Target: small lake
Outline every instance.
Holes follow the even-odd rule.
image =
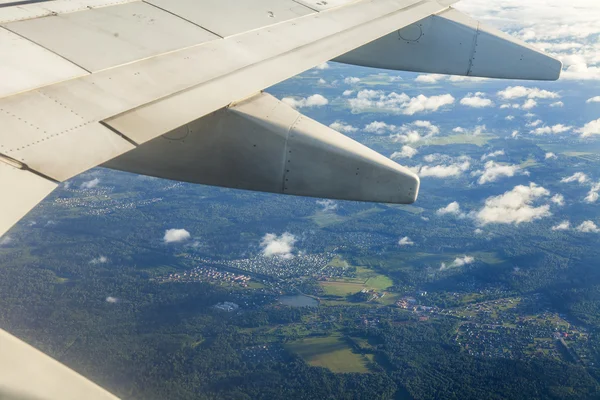
[[[285,305],[293,307],[318,307],[319,303],[317,300],[311,297],[303,295],[294,295],[292,296],[283,296],[279,298],[279,302]]]

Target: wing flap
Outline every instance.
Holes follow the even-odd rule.
[[[130,152],[107,162],[104,166],[136,173],[184,181],[236,188],[305,196],[405,204],[415,202],[418,193],[419,179],[413,172],[336,131],[300,114],[289,106],[269,95],[263,93],[208,115],[158,138],[149,141]]]
[[[549,56],[521,41],[496,29],[486,26],[454,9],[450,9],[424,19],[347,53],[335,60],[344,63],[388,69],[494,78],[545,80],[557,80],[563,67],[560,61]]]

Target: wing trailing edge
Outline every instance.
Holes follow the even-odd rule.
[[[524,42],[498,30],[484,25],[460,12],[450,8],[401,29],[340,56],[333,61],[351,64],[395,70],[492,78],[536,80],[558,80],[562,67],[560,61],[543,53]]]
[[[419,188],[419,179],[416,174],[350,138],[301,114],[286,104],[264,92],[248,99],[217,111],[148,142],[104,164],[106,167],[169,179],[227,187],[295,195],[350,200],[406,204],[416,201]],[[137,132],[121,131],[124,136],[136,136]]]

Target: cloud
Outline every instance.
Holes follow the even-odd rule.
[[[441,74],[422,74],[424,75],[419,75],[415,78],[415,82],[433,84],[441,81],[458,82],[473,81],[471,82],[481,81],[485,81],[489,78],[485,78],[466,76],[443,75]]]
[[[325,80],[322,78],[321,77],[318,81],[319,84],[324,85],[327,83],[326,80]]]
[[[570,229],[570,222],[566,220],[564,221],[563,221],[557,225],[553,226],[552,229],[554,231],[559,231],[566,230]]]
[[[600,195],[599,196],[600,188],[600,183],[595,183],[590,189],[590,190],[587,195],[584,199],[585,202],[590,203],[594,203],[599,199]]]
[[[346,90],[341,94],[344,96],[348,96],[352,95],[355,91],[353,90]]]
[[[260,245],[262,248],[262,255],[266,257],[271,257],[278,256],[286,259],[293,258],[292,251],[297,240],[296,240],[295,236],[288,232],[284,232],[282,235],[278,236],[275,234],[269,233],[265,235],[261,241]]]
[[[5,235],[7,236],[0,237],[0,246],[8,245],[9,244],[13,242],[13,240],[11,236]]]
[[[445,207],[439,208],[436,212],[436,214],[441,216],[446,215],[450,215],[461,216],[465,215],[461,212],[459,203],[455,201],[450,203]]]
[[[415,172],[421,177],[433,177],[437,178],[456,177],[460,176],[464,172],[470,168],[470,161],[464,161],[458,163],[437,165],[433,166],[427,166],[429,165],[421,166],[422,165],[410,168]]]
[[[564,105],[565,104],[561,101],[556,101],[558,102],[554,102],[550,104],[550,107],[563,107]]]
[[[418,120],[411,123],[402,125],[398,128],[394,127],[397,133],[391,136],[394,141],[404,143],[415,143],[423,139],[430,138],[430,137],[439,133],[439,127],[433,124],[430,121]]]
[[[505,119],[505,120],[510,121],[514,120],[515,117],[512,115],[508,115],[510,116],[506,116]]]
[[[466,256],[461,257],[457,257],[449,266],[445,263],[441,263],[440,271],[455,267],[460,267],[469,264],[473,263],[476,259],[474,257],[465,255]]]
[[[355,84],[361,81],[361,79],[357,77],[347,77],[344,79],[344,83],[347,84]]]
[[[97,187],[100,182],[100,179],[98,178],[94,178],[94,179],[87,181],[83,182],[80,186],[81,189],[92,189]]]
[[[108,258],[105,256],[100,256],[91,260],[90,261],[91,264],[103,264],[108,262]]]
[[[323,96],[319,94],[315,94],[305,98],[298,98],[300,99],[290,97],[286,97],[282,99],[282,103],[283,102],[294,108],[315,107],[319,107],[327,105],[329,103],[328,99]]]
[[[600,135],[600,119],[597,119],[586,124],[581,128],[576,131],[577,133],[581,133],[581,137],[588,137],[592,135]]]
[[[556,154],[552,152],[547,152],[545,155],[545,159],[556,159],[558,158]]]
[[[560,182],[564,183],[577,182],[581,184],[587,182],[589,178],[588,178],[586,174],[582,172],[577,172],[572,175],[568,177],[563,178]]]
[[[434,112],[445,106],[453,104],[455,101],[454,97],[448,94],[427,97],[421,94],[415,97],[411,97],[404,93],[400,94],[393,92],[387,94],[383,91],[366,89],[358,92],[355,98],[348,99],[348,102],[353,112],[362,112],[376,110],[397,114],[412,115],[417,113]]]
[[[484,170],[479,170],[472,172],[471,176],[480,176],[477,182],[481,185],[489,182],[493,182],[497,181],[500,177],[513,177],[521,168],[517,165],[503,165],[499,164],[491,160],[486,162],[484,166]]]
[[[320,200],[317,200],[316,203],[324,208],[321,210],[324,212],[333,212],[338,209],[338,205],[335,201],[328,199],[324,199]]]
[[[187,230],[183,229],[169,229],[165,231],[165,233],[163,239],[165,243],[173,243],[182,242],[187,240],[190,239],[191,235],[190,234]]]
[[[424,83],[436,83],[441,80],[443,80],[447,77],[446,75],[438,74],[425,74],[423,75],[419,75],[415,78],[415,82]]]
[[[498,156],[505,155],[505,151],[503,150],[500,150],[485,154],[481,157],[481,161],[483,161],[487,159],[488,158],[494,158]]]
[[[513,138],[515,138],[519,135],[519,131],[515,130],[513,130],[511,134],[512,139]]]
[[[474,231],[474,232],[476,235],[480,235],[484,233],[484,231],[482,229],[478,228],[477,227]]]
[[[559,206],[564,206],[565,204],[564,196],[561,194],[554,194],[556,195],[552,196],[551,201]]]
[[[588,221],[585,221],[575,228],[578,231],[584,233],[596,233],[600,232],[600,230],[594,222],[590,220],[586,220]]]
[[[532,121],[526,124],[527,127],[536,127],[544,122],[540,119],[536,119],[538,120]]]
[[[497,95],[501,98],[505,100],[509,100],[521,98],[536,99],[549,99],[560,98],[560,96],[557,92],[553,92],[536,88],[529,88],[521,86],[516,86],[512,87],[508,87],[504,90],[498,92]]]
[[[403,145],[400,152],[395,152],[389,157],[393,159],[398,158],[411,158],[419,152],[414,148],[406,145]]]
[[[414,242],[408,237],[404,237],[400,239],[398,243],[399,246],[410,246],[414,245]]]
[[[465,97],[461,99],[460,104],[466,106],[476,108],[482,108],[495,106],[492,100],[485,98],[485,94],[481,93],[482,92],[478,92],[474,94],[469,92]]]
[[[550,192],[544,188],[530,182],[529,186],[519,185],[501,195],[489,197],[485,202],[485,206],[473,215],[478,222],[483,225],[492,223],[507,224],[517,224],[534,221],[551,215],[549,209],[550,205],[533,206],[534,202],[544,197],[549,196]]]
[[[115,297],[109,296],[107,297],[106,297],[105,301],[109,303],[113,303],[112,304],[119,302],[119,299]]]
[[[535,100],[531,99],[527,99],[523,104],[522,107],[523,109],[528,110],[533,108],[537,106],[537,102]]]
[[[557,134],[566,132],[572,129],[572,127],[571,126],[567,126],[560,124],[556,124],[558,125],[550,126],[546,126],[538,128],[535,129],[530,132],[533,134],[539,135],[546,134]]]
[[[394,125],[388,124],[384,122],[378,121],[373,121],[365,126],[364,129],[365,132],[379,134],[383,134],[387,132],[392,132],[396,131],[397,127]]]
[[[585,102],[588,103],[600,103],[600,96],[596,96],[594,97],[590,98]]]
[[[330,67],[330,65],[326,62],[316,66],[315,69],[322,70],[329,69]]]
[[[339,132],[346,133],[352,133],[358,131],[358,128],[355,127],[349,124],[347,124],[341,121],[335,121],[335,122],[329,125],[329,127]]]

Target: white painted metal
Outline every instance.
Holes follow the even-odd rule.
[[[1,188],[0,193],[0,237],[12,226],[25,215],[57,186],[54,182],[40,177],[27,170],[19,169],[7,164],[0,160],[0,184]],[[2,365],[4,355],[0,346],[0,379],[0,387],[2,387]]]
[[[451,9],[424,19],[338,57],[335,61],[358,65],[400,70],[495,78],[549,80],[558,80],[562,66],[560,61],[541,52],[521,41],[495,29],[485,26],[454,9]]]
[[[95,123],[87,123],[78,115],[56,99],[37,92],[32,96],[24,97],[15,97],[13,102],[0,106],[0,153],[4,154],[26,164],[34,170],[60,181],[65,180],[105,161],[132,149],[134,146],[129,142],[102,125]],[[22,107],[27,107],[37,111],[37,113],[29,113],[26,118],[17,115]],[[20,103],[27,100],[27,104]]]
[[[218,37],[195,25],[146,3],[137,2],[113,6],[6,24],[6,28],[52,51],[90,71],[97,71],[195,45],[219,38]]]
[[[26,91],[68,79],[87,74],[84,70],[43,48],[7,30],[0,27],[0,98],[16,93]]]
[[[419,179],[413,172],[347,137],[301,114],[268,94],[263,93],[247,100],[216,112],[144,144],[129,152],[106,163],[107,167],[154,176],[197,183],[296,195],[352,200],[394,203],[413,203],[416,199],[419,187]]]
[[[229,36],[286,21],[310,14],[315,11],[291,0],[254,0],[250,1],[228,0],[204,0],[200,3],[196,0],[147,0],[147,2],[168,11],[207,29],[223,37]]]
[[[141,1],[139,0],[55,0],[46,2],[27,4],[9,7],[0,7],[0,24],[29,19],[38,18],[59,14],[63,14],[96,8],[113,6],[130,2]]]
[[[26,399],[47,400],[117,400],[119,399],[90,381],[29,345],[0,329],[0,398],[7,400],[22,400]],[[2,171],[0,166],[0,177]]]
[[[297,2],[315,10],[322,11],[333,8],[346,5],[361,0],[294,0]]]
[[[137,143],[142,143],[227,105],[236,99],[245,98],[262,89],[279,82],[345,52],[361,43],[366,43],[396,28],[411,23],[439,10],[440,6],[433,2],[421,3],[405,11],[395,11],[373,20],[373,13],[379,14],[389,6],[393,11],[398,5],[376,0],[368,3],[355,3],[357,8],[365,7],[359,14],[353,9],[354,5],[320,13],[316,16],[305,17],[292,24],[285,23],[261,30],[225,40],[217,51],[210,51],[210,43],[190,50],[190,64],[197,60],[206,60],[202,71],[215,78],[205,80],[193,88],[164,99],[105,120],[109,125]],[[153,90],[160,88],[161,81],[156,84],[144,89]],[[417,0],[403,1],[406,6],[416,4]],[[170,79],[168,69],[162,76],[163,80]],[[244,66],[234,69],[229,66],[239,65],[242,59]],[[372,19],[370,23],[358,24],[363,19]],[[286,51],[291,42],[295,43],[293,49]],[[238,54],[241,58],[231,59],[231,54]],[[344,29],[347,24],[354,28]],[[150,68],[145,68],[144,72],[150,72]],[[200,55],[207,50],[206,56]],[[184,77],[182,72],[179,79]]]

